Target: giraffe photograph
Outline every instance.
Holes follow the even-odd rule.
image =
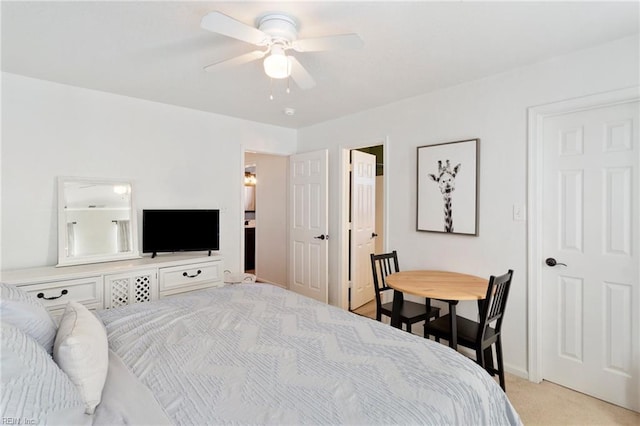
[[[424,231],[471,235],[478,235],[477,210],[477,187],[479,138],[460,141],[422,146],[418,147],[417,188],[417,231]]]

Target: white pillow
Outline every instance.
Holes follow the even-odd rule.
[[[108,342],[105,328],[101,321],[84,306],[74,301],[70,301],[67,306],[60,322],[54,345],[54,359],[60,367],[77,387],[85,403],[85,410],[86,414],[92,414],[100,401],[108,370]]]
[[[0,314],[2,321],[6,322],[22,330],[24,333],[33,338],[51,355],[53,350],[53,345],[56,333],[56,325],[49,313],[41,302],[30,294],[17,287],[0,282]]]
[[[24,424],[27,419],[35,424],[62,425],[66,426],[90,423],[91,416],[86,416],[83,401],[76,387],[65,373],[59,368],[51,357],[38,342],[19,328],[2,321],[1,327],[0,362],[2,396],[0,402],[0,416],[4,425],[6,420],[13,420],[13,424]]]

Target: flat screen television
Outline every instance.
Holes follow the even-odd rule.
[[[196,209],[171,210],[167,209],[143,210],[142,225],[142,245],[143,253],[153,253],[152,257],[161,252],[200,251],[209,251],[210,256],[212,250],[219,250],[219,210]]]

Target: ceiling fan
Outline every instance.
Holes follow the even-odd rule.
[[[292,50],[300,53],[341,49],[354,49],[363,47],[363,40],[356,34],[343,34],[314,38],[298,39],[298,22],[293,16],[280,12],[273,12],[265,14],[258,18],[255,27],[250,26],[234,19],[218,11],[213,11],[204,16],[201,21],[201,27],[206,30],[240,40],[263,48],[238,56],[217,62],[203,68],[207,71],[213,71],[243,64],[260,59],[265,58],[263,63],[265,72],[270,78],[279,79],[291,77],[300,88],[307,89],[315,87],[315,80],[293,55],[287,55],[287,51]]]

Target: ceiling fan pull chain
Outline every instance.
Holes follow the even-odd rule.
[[[272,100],[274,99],[273,94],[273,78],[270,78],[270,97],[269,95],[270,100]]]
[[[287,84],[286,93],[289,94],[290,92],[290,81],[291,79],[290,74],[287,78]]]

